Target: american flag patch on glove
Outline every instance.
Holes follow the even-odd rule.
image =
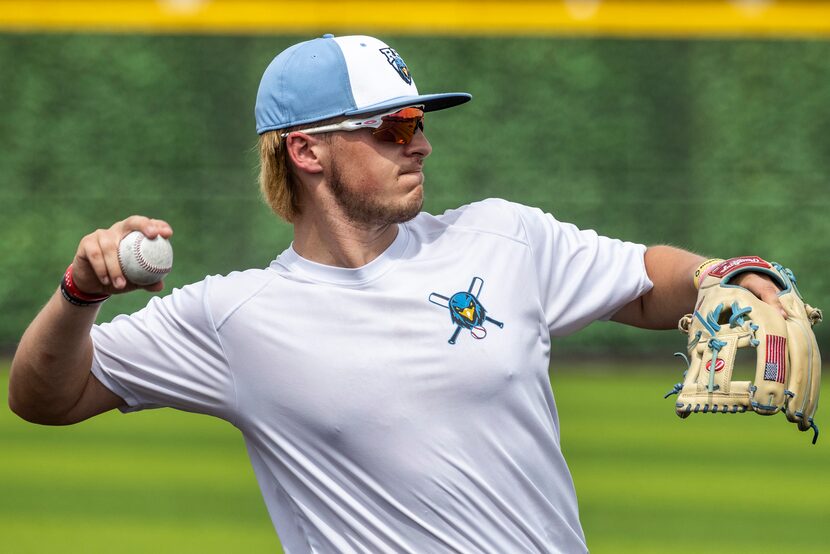
[[[773,381],[780,383],[785,383],[786,375],[786,361],[785,357],[786,349],[786,338],[781,336],[772,335],[768,335],[766,343],[766,360],[764,374],[764,380]]]

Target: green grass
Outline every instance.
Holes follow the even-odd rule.
[[[218,420],[170,410],[152,410],[128,416],[113,411],[76,426],[57,428],[34,426],[16,418],[6,406],[7,371],[0,368],[0,390],[4,402],[0,410],[0,551],[4,553],[93,553],[117,551],[121,553],[186,553],[271,552],[280,550],[246,454],[241,435],[234,427]]]
[[[772,551],[808,553],[826,552],[830,536],[830,442],[830,435],[811,446],[808,433],[799,433],[781,417],[764,418],[753,415],[702,415],[682,420],[673,415],[672,400],[661,399],[680,372],[618,369],[596,366],[553,371],[553,383],[561,420],[563,447],[575,480],[585,530],[592,553],[662,553],[672,551]],[[223,422],[170,410],[157,410],[126,416],[114,412],[70,428],[37,427],[18,420],[3,404],[0,415],[0,552],[21,553],[175,552],[180,553],[271,552],[280,551],[237,430]],[[0,391],[5,399],[6,371],[0,368]],[[830,431],[820,412],[818,421]]]
[[[812,432],[801,433],[782,416],[761,417],[754,414],[701,414],[682,420],[673,415],[673,400],[661,398],[680,375],[672,372],[617,370],[599,367],[553,374],[553,385],[561,417],[563,449],[574,477],[584,530],[592,553],[626,553],[705,552],[709,551],[827,553],[830,542],[830,420],[818,413],[817,423],[826,430],[816,446],[811,445]],[[825,383],[824,398],[830,393]]]

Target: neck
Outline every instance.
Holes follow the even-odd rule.
[[[398,234],[398,226],[394,224],[371,226],[361,225],[344,219],[331,212],[322,212],[318,213],[304,213],[294,222],[294,250],[304,258],[322,264],[339,267],[353,268],[362,267],[378,257],[392,244]]]

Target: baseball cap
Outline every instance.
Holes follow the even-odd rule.
[[[349,36],[337,37],[327,34],[321,37],[294,45],[277,55],[264,72],[258,91],[255,110],[256,127],[258,135],[270,130],[280,129],[339,116],[358,115],[413,105],[423,105],[425,111],[434,111],[459,105],[472,99],[470,94],[458,92],[420,95],[409,69],[397,52],[382,41],[370,36]]]

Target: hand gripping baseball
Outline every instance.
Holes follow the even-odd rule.
[[[669,394],[679,393],[675,413],[684,418],[693,413],[737,413],[751,410],[764,416],[781,412],[802,431],[814,429],[814,444],[819,432],[812,418],[817,408],[820,381],[821,361],[812,326],[822,320],[821,311],[804,303],[796,286],[796,280],[791,271],[775,263],[769,263],[757,257],[743,257],[724,261],[713,267],[701,284],[695,311],[680,319],[679,328],[688,335],[688,367],[683,384],[677,384]],[[736,283],[740,282],[738,277],[747,272],[768,274],[782,291],[778,295],[781,304],[771,305]],[[733,373],[737,352],[742,348],[754,349],[756,363],[753,381],[733,381]],[[782,307],[786,314],[786,320],[781,313]]]
[[[163,281],[144,285],[129,282],[126,277],[119,261],[119,244],[123,238],[133,231],[139,231],[152,240],[157,237],[170,238],[174,232],[166,221],[135,215],[114,224],[108,229],[99,229],[87,235],[81,240],[73,262],[73,279],[78,289],[89,294],[115,294],[140,289],[152,291],[159,291],[163,289]]]

